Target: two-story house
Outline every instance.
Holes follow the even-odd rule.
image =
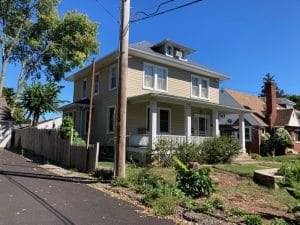
[[[127,147],[153,147],[157,140],[167,139],[179,142],[188,141],[199,142],[208,137],[220,135],[219,126],[219,114],[234,113],[239,115],[241,137],[245,137],[244,114],[250,111],[241,107],[232,107],[219,104],[219,82],[229,78],[225,75],[188,60],[188,56],[195,50],[169,40],[164,40],[156,45],[145,41],[129,45],[128,79],[127,98],[127,130],[128,138]],[[100,141],[103,146],[113,146],[115,134],[115,121],[117,98],[118,76],[117,62],[118,52],[114,52],[96,61],[96,71],[94,89],[93,112],[91,138],[92,142]],[[78,72],[66,78],[66,80],[74,82],[74,98],[72,103],[61,108],[65,115],[73,116],[77,130],[83,138],[86,134],[88,117],[89,95],[91,79],[91,64]],[[245,140],[241,138],[241,148],[245,150]]]

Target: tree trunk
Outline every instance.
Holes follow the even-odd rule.
[[[11,108],[11,113],[13,116],[16,108],[16,106],[18,101],[21,94],[21,91],[24,85],[24,81],[23,79],[25,66],[27,62],[26,60],[22,62],[22,66],[18,77],[18,82],[15,97],[14,95],[12,110]]]
[[[4,82],[6,75],[6,71],[7,67],[8,59],[2,59],[2,65],[0,77],[0,97],[2,97],[2,93],[4,84]]]

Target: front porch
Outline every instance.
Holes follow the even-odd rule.
[[[239,129],[241,150],[245,153],[245,129],[244,114],[250,110],[225,106],[199,99],[181,98],[162,94],[152,93],[141,96],[131,97],[128,102],[127,115],[127,128],[128,140],[127,145],[133,147],[146,147],[154,150],[156,142],[163,140],[171,141],[178,144],[187,143],[192,143],[199,144],[208,138],[220,136],[219,123],[219,118],[220,114],[233,113],[239,114]]]

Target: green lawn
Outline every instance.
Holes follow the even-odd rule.
[[[254,171],[260,169],[264,169],[267,167],[257,164],[248,164],[242,165],[224,164],[217,164],[219,165],[215,165],[214,168],[222,170],[229,172],[234,173],[241,176],[252,178],[253,176]]]
[[[259,160],[262,161],[271,161],[275,162],[286,163],[294,161],[300,161],[300,153],[299,155],[297,154],[289,154],[285,155],[272,157],[263,157]]]

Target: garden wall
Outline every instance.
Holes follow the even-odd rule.
[[[25,128],[23,129],[15,129],[13,133],[14,133],[14,140],[13,147],[19,147],[23,149],[29,150],[36,154],[44,157],[45,159],[52,160],[66,167],[75,168],[82,172],[92,172],[95,170],[98,159],[98,155],[99,149],[98,145],[94,146],[90,145],[88,150],[85,145],[74,145],[70,143],[70,140],[66,140],[61,138],[58,133],[55,129],[50,129]]]

